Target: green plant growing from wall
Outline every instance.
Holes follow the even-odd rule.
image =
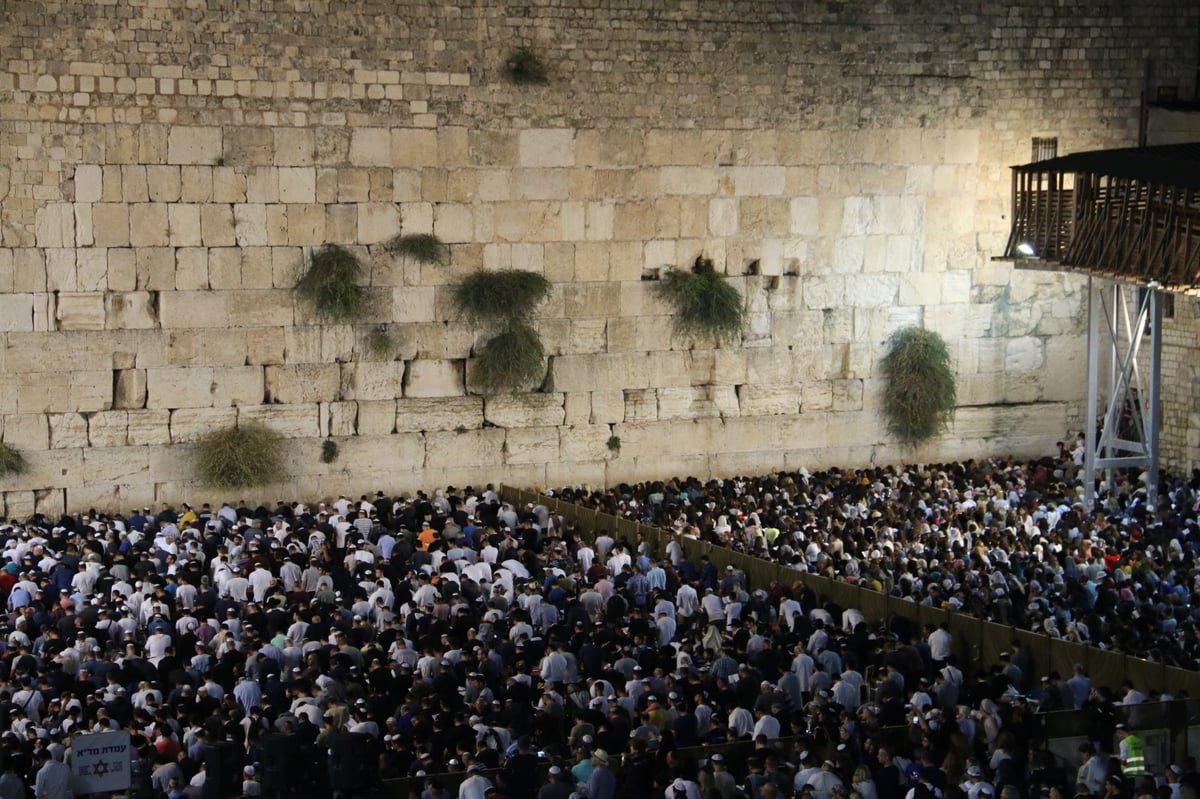
[[[373,360],[386,360],[390,358],[395,349],[396,343],[386,325],[381,324],[373,328],[366,336],[365,347],[367,353]]]
[[[691,270],[669,269],[654,286],[655,292],[671,304],[675,311],[674,334],[684,337],[691,336],[710,339],[716,344],[735,342],[744,330],[746,315],[742,296],[725,275],[716,271],[712,260],[701,255],[695,261]]]
[[[22,453],[17,449],[6,443],[0,442],[0,478],[22,474],[27,468],[27,463]]]
[[[449,260],[448,247],[434,234],[407,234],[396,236],[387,243],[386,247],[388,251],[424,264],[445,265]]]
[[[276,432],[259,422],[249,422],[212,431],[197,442],[198,453],[196,470],[201,482],[206,486],[224,489],[251,488],[279,481],[283,477],[282,440]]]
[[[889,338],[889,349],[882,362],[885,383],[883,409],[889,432],[904,441],[916,442],[930,438],[946,429],[956,404],[956,382],[947,345],[939,334],[916,326],[910,326],[897,331]]]
[[[515,85],[521,86],[528,85],[543,85],[548,83],[548,72],[546,66],[537,54],[530,47],[522,46],[511,52],[505,63],[504,72],[509,81]]]
[[[608,449],[615,454],[619,454],[621,447],[621,441],[620,437],[614,434],[609,437],[606,443]]]
[[[331,439],[326,439],[322,444],[322,448],[321,459],[322,463],[329,464],[333,463],[337,458],[339,454],[339,447],[337,443]]]
[[[365,291],[360,282],[364,270],[359,260],[352,252],[338,245],[326,244],[312,253],[309,258],[308,267],[295,286],[295,290],[302,299],[311,305],[318,317],[337,323],[353,322],[363,315],[365,308]]]
[[[474,384],[486,395],[536,388],[544,378],[546,368],[544,347],[532,322],[538,307],[551,292],[551,283],[542,275],[529,271],[511,270],[479,271],[471,274],[453,287],[452,301],[457,311],[473,326],[498,328],[497,334],[487,341],[476,357],[472,374]]]

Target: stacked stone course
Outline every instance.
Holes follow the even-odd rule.
[[[1133,142],[1145,54],[1195,51],[1198,8],[1181,0],[1153,2],[1128,19],[1122,3],[930,3],[910,12],[892,4],[714,0],[471,3],[298,0],[8,1],[0,31],[0,437],[26,453],[31,472],[0,481],[6,513],[213,497],[194,484],[191,447],[208,429],[258,419],[290,438],[295,494],[485,481],[601,483],[680,472],[718,474],[845,462],[1043,452],[1077,420],[1083,391],[1083,281],[991,263],[1007,235],[1008,165],[1027,160],[1031,136],[1058,135],[1065,152]],[[483,399],[471,392],[466,367],[483,335],[453,318],[448,287],[471,269],[540,270],[555,284],[537,322],[550,359],[543,393]],[[878,361],[888,334],[906,324],[926,324],[951,342],[963,404],[948,435],[917,450],[890,442],[880,423]],[[750,322],[741,348],[672,339],[670,314],[643,276],[709,254],[745,295]],[[326,241],[350,247],[369,268],[368,311],[360,325],[323,325],[291,290],[309,252]],[[390,256],[381,245],[397,233],[434,233],[451,246],[450,267],[420,265]],[[503,80],[507,52],[527,43],[549,65],[550,85],[521,89]],[[370,356],[365,338],[384,323],[398,344],[386,361]],[[331,465],[319,460],[321,439],[335,437],[343,454]]]

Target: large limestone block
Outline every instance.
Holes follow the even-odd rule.
[[[29,457],[31,453],[26,452],[26,469],[19,478],[22,485],[45,486],[59,486],[80,480],[81,475],[86,474],[83,470],[83,449],[76,448],[38,452],[35,457]],[[78,506],[73,504],[72,510],[78,510]],[[10,504],[9,513],[13,512]]]
[[[575,132],[570,129],[527,129],[520,132],[518,146],[518,159],[521,167],[567,167],[575,165]]]
[[[98,447],[116,447],[125,446],[128,442],[129,412],[122,410],[113,410],[94,413],[87,418],[87,446]]]
[[[75,202],[80,203],[91,203],[98,202],[102,196],[102,181],[103,171],[99,165],[91,164],[83,164],[76,167],[75,176]]]
[[[167,410],[145,410],[128,410],[128,444],[132,446],[162,444],[171,443],[171,412]]]
[[[220,127],[197,127],[171,126],[168,135],[167,164],[215,164],[222,156],[222,131]]]
[[[564,414],[564,394],[553,394],[528,393],[508,396],[497,396],[486,399],[484,409],[485,420],[503,428],[521,428],[543,426],[557,426],[563,424]]]
[[[418,359],[408,362],[404,377],[403,397],[452,397],[461,396],[465,393],[464,378],[464,363],[459,360],[435,360]]]
[[[327,402],[337,399],[341,388],[341,372],[338,364],[305,363],[267,366],[265,370],[265,392],[272,403],[297,404]]]
[[[93,239],[96,246],[105,247],[125,247],[129,245],[129,206],[122,203],[96,203],[92,208],[92,217]]]
[[[224,427],[228,427],[238,420],[238,411],[234,408],[182,408],[170,411],[169,423],[170,441],[174,444],[186,443],[204,438],[208,434]],[[131,417],[131,438],[132,436],[132,415]]]
[[[399,167],[430,167],[439,165],[438,142],[437,130],[414,128],[398,128],[391,131],[390,148],[390,164]]]
[[[663,420],[704,418],[721,415],[711,400],[704,386],[688,386],[662,388],[656,390],[658,406],[658,419]]]
[[[47,415],[39,413],[6,415],[3,420],[3,442],[15,448],[24,451],[41,451],[49,448],[49,423]]]
[[[58,299],[55,316],[60,330],[103,330],[105,326],[105,308],[104,295],[100,293],[60,293]]]
[[[584,355],[564,355],[551,358],[550,364],[548,388],[555,392],[588,391],[604,388],[647,388],[650,384],[650,372],[648,360],[640,354],[626,353],[601,353]]]
[[[214,405],[227,406],[257,405],[263,402],[265,388],[264,383],[264,368],[257,365],[242,365],[214,370],[214,378],[213,389]]]
[[[617,424],[624,421],[626,408],[624,393],[621,389],[603,388],[590,392],[591,400],[591,411],[590,422],[594,425],[602,425]]]
[[[425,434],[426,451],[424,464],[426,469],[442,469],[460,467],[471,467],[475,468],[501,465],[504,461],[504,451],[506,431],[498,428],[440,432],[436,431]]]
[[[1045,359],[1045,347],[1042,339],[1035,337],[1023,337],[1008,340],[1006,344],[1005,359],[1005,370],[1010,371],[1037,370],[1043,366]]]
[[[171,244],[168,215],[168,205],[164,203],[138,203],[130,206],[130,245],[136,247],[157,247]]]
[[[76,413],[64,413],[62,414],[48,414],[49,436],[50,449],[59,449],[83,447],[88,446],[88,437],[87,420],[83,415]]]
[[[82,474],[86,476],[87,484],[114,486],[112,485],[145,482],[152,479],[149,464],[149,454],[146,448],[120,447],[122,448],[87,448],[82,450]]]
[[[481,428],[484,421],[483,407],[485,401],[480,397],[458,397],[434,399],[404,398],[396,400],[396,417],[395,426],[398,431],[452,431],[460,429],[472,430]]]
[[[591,396],[588,392],[576,392],[564,396],[564,416],[562,424],[573,426],[585,426],[590,424],[592,411]]]
[[[504,444],[504,463],[515,464],[523,464],[557,462],[560,456],[559,443],[559,431],[557,427],[533,427],[535,428],[509,429]]]
[[[659,418],[658,413],[658,392],[654,389],[628,389],[624,391],[625,403],[624,419],[628,422],[640,422],[655,421]]]
[[[688,455],[710,452],[710,443],[713,439],[713,427],[720,428],[720,420],[705,419],[701,420],[688,420],[628,422],[614,426],[614,432],[621,440],[621,459],[651,456]]]
[[[146,375],[144,369],[122,369],[117,372],[113,393],[113,407],[117,409],[131,409],[142,408],[146,405],[147,391]]]
[[[374,244],[386,241],[395,236],[400,231],[400,213],[396,206],[390,203],[365,203],[358,206],[358,217],[357,240],[363,244]]]
[[[34,294],[0,294],[0,333],[15,332],[32,332],[34,328]]]
[[[274,140],[275,163],[280,166],[308,166],[314,164],[315,156],[315,142],[313,130],[305,128],[275,128],[273,132]]]
[[[178,368],[170,367],[160,367],[146,369],[147,393],[146,406],[150,408],[204,408],[213,406],[213,367]]]
[[[396,400],[375,400],[373,401],[359,401],[356,420],[357,434],[361,436],[369,436],[390,435],[395,432],[396,422]]]
[[[611,449],[608,444],[613,432],[608,425],[578,425],[559,428],[559,447],[560,459],[564,461],[598,461],[617,456],[617,450]]]
[[[341,390],[345,399],[364,400],[393,400],[401,395],[406,365],[401,361],[364,362],[358,361],[344,366],[341,381]]]
[[[149,292],[110,292],[104,296],[106,308],[106,328],[121,330],[140,329],[153,329],[158,327],[157,311],[154,299]]]
[[[209,247],[231,247],[238,244],[234,214],[232,205],[222,203],[218,204],[208,204],[201,207],[201,232],[203,244]]]
[[[315,437],[320,436],[319,407],[316,403],[300,405],[243,406],[238,409],[238,422],[257,421],[287,438]]]
[[[245,333],[239,329],[207,330],[180,329],[171,331],[167,338],[166,360],[168,366],[188,367],[211,366],[229,367],[243,365],[246,361],[246,352]]]
[[[798,385],[776,385],[746,384],[737,387],[737,396],[741,414],[747,416],[770,415],[790,415],[799,413],[802,388]]]
[[[403,478],[410,478],[414,471],[421,469],[425,461],[425,438],[419,433],[402,433],[389,435],[359,436],[339,441],[340,453],[336,466],[346,465],[356,477],[355,484],[359,486],[391,485]],[[312,442],[319,449],[319,443]]]

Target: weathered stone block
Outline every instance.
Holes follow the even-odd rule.
[[[144,369],[123,369],[117,372],[113,395],[113,407],[117,409],[139,409],[145,407],[147,396],[147,381]]]
[[[605,388],[591,391],[591,412],[590,423],[595,424],[614,424],[623,422],[625,418],[625,400],[624,393],[621,389]]]
[[[170,411],[169,420],[169,435],[172,443],[184,443],[197,441],[209,433],[233,425],[237,420],[238,410],[229,406],[218,408],[184,408]]]
[[[479,429],[483,423],[483,399],[479,397],[459,397],[455,398],[433,399],[404,398],[396,400],[396,429],[401,432],[408,431],[452,431],[460,428],[468,430]]]
[[[363,244],[373,244],[385,241],[395,236],[400,229],[400,214],[396,206],[390,203],[365,203],[358,206],[357,241]]]
[[[737,397],[741,414],[746,416],[765,415],[789,415],[799,413],[802,394],[802,387],[798,385],[780,385],[776,386],[755,384],[737,386]]]
[[[313,131],[305,128],[274,128],[274,143],[275,163],[280,166],[308,166],[314,164],[315,156],[315,141]]]
[[[47,415],[40,413],[6,415],[3,421],[4,443],[27,453],[45,450],[49,449],[49,423]]]
[[[355,166],[391,166],[391,132],[385,128],[355,128],[352,132],[349,153],[350,163]]]
[[[464,381],[464,363],[458,360],[433,360],[418,359],[408,362],[404,380],[403,397],[447,397],[462,396],[465,390]]]
[[[201,207],[201,232],[203,244],[209,247],[225,247],[238,245],[237,239],[235,221],[233,213],[233,206],[228,204],[209,204]]]
[[[513,464],[528,463],[544,463],[558,461],[560,456],[559,443],[559,429],[554,427],[509,428],[504,443],[504,462]]]
[[[168,164],[215,164],[222,156],[222,132],[220,127],[194,127],[174,126],[169,129],[168,138],[167,160]]]
[[[213,367],[176,368],[166,367],[146,369],[147,399],[146,406],[150,408],[204,408],[213,406]]]
[[[365,400],[393,400],[402,394],[405,372],[405,364],[401,361],[364,362],[358,361],[342,367],[340,390],[344,399]]]
[[[30,294],[0,294],[0,332],[32,332],[34,328],[34,296]]]
[[[121,410],[114,410],[94,413],[87,419],[87,446],[100,447],[113,447],[126,446],[128,442],[129,415],[127,411]]]
[[[92,203],[100,201],[102,194],[102,169],[99,165],[91,164],[84,164],[77,167],[75,173],[75,201],[79,203]]]
[[[473,467],[496,466],[504,462],[504,451],[506,431],[498,428],[468,429],[463,431],[429,432],[425,434],[425,456],[424,465],[426,469],[462,467],[469,464]]]
[[[170,443],[171,439],[171,433],[170,424],[171,412],[166,410],[144,410],[129,410],[128,415],[128,442],[130,446],[135,446]]]
[[[265,367],[265,392],[272,403],[290,404],[328,402],[338,399],[341,386],[341,371],[338,364],[306,363],[269,366]]]
[[[375,400],[371,401],[359,401],[357,415],[357,434],[361,436],[367,436],[390,435],[395,432],[397,416],[395,400]]]
[[[549,394],[531,393],[506,396],[498,396],[487,398],[484,405],[484,419],[502,428],[521,428],[541,426],[557,426],[563,424],[564,414],[564,394]]]
[[[87,420],[81,415],[77,413],[47,414],[49,430],[49,443],[51,449],[61,449],[83,447],[88,446],[88,431]]]
[[[238,422],[251,421],[260,422],[286,438],[316,437],[320,435],[319,408],[317,404],[297,405],[243,406],[238,409]]]
[[[73,293],[60,293],[58,298],[55,316],[60,330],[103,330],[105,326],[105,310],[104,295],[100,293],[77,294]]]
[[[255,405],[262,403],[264,395],[264,367],[254,365],[233,366],[214,370],[213,393],[214,405],[219,406],[230,405],[234,406]]]
[[[122,247],[129,246],[129,206],[122,203],[96,203],[92,210],[92,218],[93,236],[96,246],[107,247]]]
[[[149,292],[130,292],[126,293],[110,292],[104,296],[107,328],[120,330],[135,329],[152,329],[158,326],[157,312],[153,298]]]

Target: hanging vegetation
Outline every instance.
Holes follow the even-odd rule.
[[[746,315],[742,296],[725,275],[716,271],[712,260],[700,255],[690,271],[669,269],[655,285],[654,290],[675,308],[674,329],[676,335],[709,338],[717,344],[737,341],[745,327]]]
[[[889,350],[881,362],[886,382],[883,406],[888,432],[905,441],[921,441],[944,431],[947,427],[956,404],[956,383],[947,346],[942,337],[935,332],[912,326],[896,331],[889,340]]]
[[[360,318],[365,310],[365,290],[360,283],[363,273],[363,268],[357,257],[350,251],[337,245],[327,244],[310,254],[308,267],[295,286],[296,293],[311,305],[318,316],[336,323],[352,322]]]
[[[525,270],[476,271],[453,287],[452,301],[457,311],[471,324],[477,326],[493,326],[499,329],[497,335],[487,341],[478,354],[472,368],[472,383],[485,395],[535,389],[540,386],[546,371],[544,347],[532,322],[538,307],[551,292],[551,283],[543,275]]]
[[[453,302],[457,310],[472,324],[477,326],[500,322],[527,321],[533,317],[539,304],[549,295],[551,284],[543,275],[530,271],[509,269],[493,271],[478,271],[469,275],[453,288]]]
[[[445,265],[449,260],[448,247],[434,234],[407,234],[397,236],[389,241],[385,247],[388,251],[424,264]]]
[[[333,463],[337,458],[339,454],[339,446],[333,439],[326,439],[322,444],[322,448],[321,461],[326,464]]]
[[[256,487],[279,481],[283,476],[282,440],[276,432],[259,422],[249,422],[213,431],[198,441],[197,473],[202,483],[213,488],[231,489]]]
[[[365,343],[366,352],[373,360],[389,360],[395,348],[395,342],[386,325],[381,324],[373,328],[367,335]]]
[[[26,470],[27,464],[23,455],[19,450],[6,443],[0,443],[0,478],[21,474]]]
[[[472,382],[485,395],[533,389],[539,387],[545,377],[546,367],[544,347],[536,330],[529,325],[518,323],[487,341],[473,363]]]
[[[510,82],[516,85],[545,85],[548,81],[548,72],[546,66],[531,48],[523,46],[518,48],[511,53],[505,63],[505,74]]]

